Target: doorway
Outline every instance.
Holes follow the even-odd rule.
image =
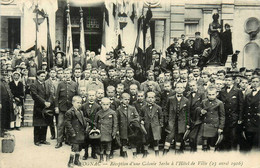
[[[20,26],[20,18],[9,18],[8,21],[8,48],[12,50],[14,50],[15,49],[17,44],[20,44],[21,27]]]

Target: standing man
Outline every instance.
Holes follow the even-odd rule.
[[[53,97],[53,100],[55,100],[56,93],[58,85],[60,81],[59,80],[56,76],[57,73],[56,73],[55,69],[52,68],[49,73],[50,78],[45,81],[46,90],[51,92]],[[50,129],[51,135],[51,139],[55,139],[55,129],[53,120],[53,116],[52,119],[50,123]],[[58,121],[58,114],[54,114],[55,120],[57,125]],[[50,106],[53,108],[51,110],[55,111],[54,110],[54,106]]]
[[[224,103],[225,115],[225,126],[223,132],[224,137],[221,148],[225,150],[236,150],[238,142],[238,138],[237,131],[238,124],[242,124],[243,101],[243,96],[242,91],[237,88],[234,84],[233,76],[229,75],[226,75],[225,80],[226,84],[226,88],[223,89],[219,94],[219,99]]]
[[[14,117],[12,117],[13,109],[13,95],[8,84],[9,82],[7,71],[2,70],[1,73],[1,79],[0,83],[1,89],[1,100],[0,104],[1,116],[1,129],[3,130],[2,134],[6,130],[10,128],[10,122],[14,120]],[[0,135],[1,137],[2,135],[0,133]]]
[[[225,32],[223,32],[222,37],[223,46],[222,51],[222,55],[221,60],[220,60],[222,65],[226,65],[225,64],[227,60],[228,55],[234,54],[233,53],[232,39],[232,35],[231,31],[230,26],[229,24],[225,24]]]
[[[195,34],[194,49],[194,54],[196,54],[201,55],[204,49],[204,42],[202,38],[200,36],[200,32],[196,32]]]
[[[72,100],[73,96],[78,95],[78,85],[76,82],[72,81],[71,77],[72,73],[70,69],[66,69],[65,68],[64,73],[66,79],[65,81],[61,81],[58,85],[55,100],[55,113],[58,114],[58,128],[57,143],[55,147],[56,148],[60,148],[64,139],[65,128],[64,124],[64,120],[65,114],[72,106]]]
[[[252,148],[257,148],[259,151],[260,146],[259,142],[259,138],[260,132],[259,133],[260,127],[260,112],[259,114],[260,108],[259,104],[260,100],[260,81],[258,76],[253,76],[252,79],[251,83],[252,91],[250,94],[246,95],[244,107],[244,117],[245,134],[247,141],[248,149],[246,150],[252,150]]]
[[[49,145],[50,143],[46,141],[47,127],[48,126],[44,118],[43,117],[42,112],[44,108],[49,108],[53,102],[52,98],[51,93],[47,91],[45,86],[44,81],[46,76],[46,72],[43,70],[39,70],[37,73],[37,79],[31,86],[31,94],[34,101],[33,117],[34,135],[34,144],[37,146],[41,146],[39,145],[44,144]]]

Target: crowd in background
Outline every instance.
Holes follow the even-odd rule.
[[[164,155],[168,152],[170,145],[174,142],[175,151],[182,151],[189,146],[193,152],[197,150],[197,145],[201,145],[205,151],[211,146],[216,146],[217,139],[222,135],[223,141],[217,146],[217,150],[233,150],[238,149],[248,151],[255,147],[259,149],[259,105],[260,97],[259,68],[251,69],[244,67],[237,69],[236,65],[237,57],[232,60],[232,68],[220,70],[215,73],[211,73],[204,68],[207,62],[207,57],[210,53],[211,48],[209,38],[202,39],[197,31],[195,40],[185,39],[185,34],[179,39],[174,39],[174,43],[169,46],[166,51],[166,58],[163,54],[153,50],[151,60],[144,69],[136,57],[125,53],[123,49],[107,53],[106,58],[102,60],[100,54],[87,50],[84,56],[80,55],[78,49],[74,49],[72,68],[68,67],[65,53],[61,51],[60,42],[56,42],[54,62],[54,67],[48,69],[46,51],[42,50],[42,66],[39,68],[35,51],[21,51],[19,44],[14,51],[7,49],[1,51],[1,127],[5,129],[20,129],[24,119],[24,103],[28,94],[32,96],[35,103],[33,115],[34,135],[34,145],[48,144],[46,137],[47,126],[50,126],[51,134],[51,139],[57,138],[56,148],[61,148],[63,141],[70,141],[64,130],[71,129],[67,112],[71,112],[71,108],[80,109],[76,104],[77,102],[87,107],[83,108],[83,116],[92,127],[98,128],[99,119],[95,116],[100,115],[100,111],[107,111],[106,106],[110,104],[111,116],[116,115],[118,122],[111,134],[112,138],[103,142],[111,141],[118,133],[121,137],[123,147],[132,145],[122,133],[120,125],[120,111],[122,107],[133,108],[132,112],[136,115],[137,121],[144,125],[146,132],[144,136],[144,147],[141,151],[145,154],[150,143],[158,156],[158,144],[164,144]],[[104,149],[113,153],[108,143],[101,143],[101,155]],[[47,121],[42,113],[43,109],[48,114],[48,110],[52,112],[51,119]],[[155,118],[149,116],[149,108],[152,104],[155,109]],[[92,140],[87,143],[96,148],[98,143]],[[80,147],[73,144],[73,151],[78,152]],[[122,156],[126,156],[126,150],[122,148]],[[225,65],[227,58],[221,60],[221,64]],[[96,159],[94,147],[92,157]],[[215,103],[218,110],[212,104],[206,105],[208,103]],[[201,117],[209,114],[209,119]],[[188,129],[189,136],[184,138]],[[205,123],[211,126],[202,127]],[[95,102],[95,110],[91,108]],[[106,133],[101,129],[101,135]],[[93,112],[94,117],[88,115]],[[232,54],[237,56],[238,52]],[[114,154],[110,152],[109,157]],[[53,123],[57,124],[57,129]],[[138,149],[138,145],[133,147]]]

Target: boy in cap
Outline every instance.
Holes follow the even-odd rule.
[[[118,118],[118,128],[119,134],[121,141],[122,146],[120,150],[120,152],[124,158],[127,158],[127,143],[129,143],[128,138],[129,134],[129,130],[128,128],[130,124],[130,122],[135,121],[139,121],[139,115],[137,111],[134,106],[129,105],[130,99],[130,95],[127,93],[123,93],[122,96],[122,102],[118,109],[116,110]],[[136,157],[136,147],[134,144],[130,144],[131,148],[132,146],[133,156]]]
[[[103,155],[106,154],[106,161],[109,161],[109,155],[111,151],[111,144],[113,139],[115,139],[115,135],[116,137],[118,123],[117,119],[117,115],[115,111],[110,108],[110,105],[111,103],[109,98],[104,97],[101,101],[101,105],[102,109],[99,111],[97,113],[95,117],[96,128],[100,130],[101,135],[100,142],[101,140],[100,149],[100,162],[103,162],[104,160]]]
[[[144,152],[143,157],[147,157],[148,151],[148,145],[152,143],[155,151],[155,155],[158,156],[159,156],[159,141],[161,138],[161,129],[163,126],[163,116],[161,107],[156,104],[155,103],[155,93],[153,92],[148,92],[146,98],[147,104],[141,108],[140,116],[141,124],[143,124],[147,132],[147,133],[145,136]]]
[[[75,165],[80,166],[81,166],[81,162],[79,160],[80,154],[80,150],[81,152],[83,144],[85,141],[85,133],[87,126],[87,122],[82,111],[81,112],[80,108],[82,104],[82,100],[80,96],[73,96],[72,101],[72,106],[65,114],[65,120],[66,134],[68,134],[69,140],[69,141],[71,144],[71,151],[70,158],[68,163],[68,167],[73,167],[73,159]],[[75,156],[75,160],[74,160],[74,156]]]

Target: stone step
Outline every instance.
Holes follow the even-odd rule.
[[[25,102],[25,104],[34,104],[34,100],[32,99],[26,99]]]
[[[27,122],[27,120],[32,122],[33,116],[33,114],[24,114],[24,120],[26,120]]]

